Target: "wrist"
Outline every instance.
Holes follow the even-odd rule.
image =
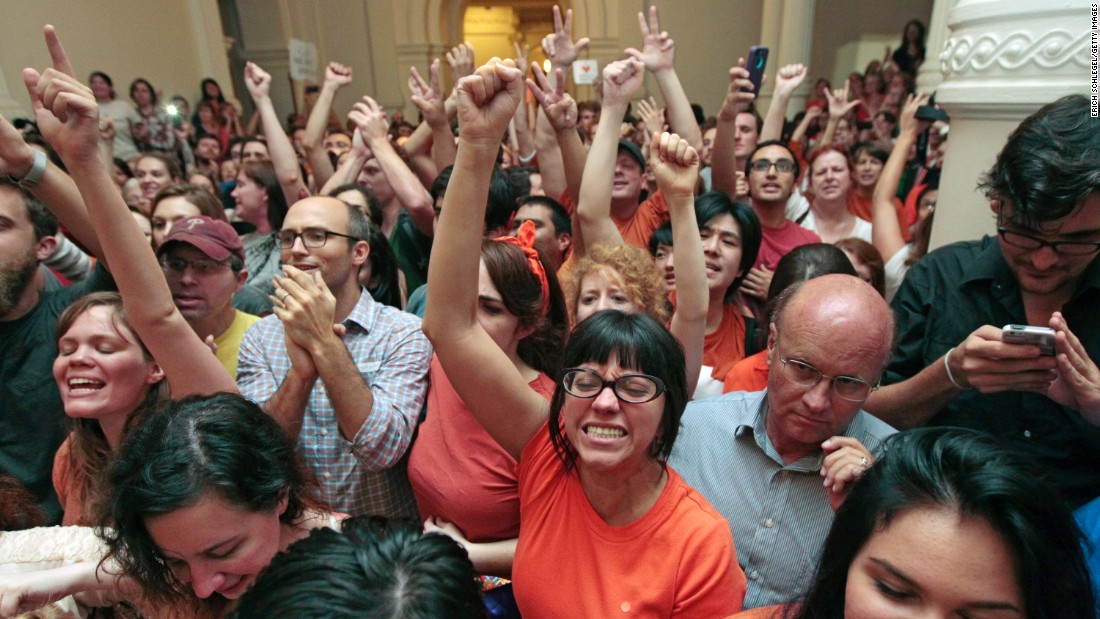
[[[34,170],[36,164],[40,159],[45,157],[41,152],[25,145],[19,154],[11,159],[11,172],[10,177],[14,182],[18,183],[29,177]],[[44,170],[44,162],[42,165]]]

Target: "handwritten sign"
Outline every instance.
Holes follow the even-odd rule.
[[[583,60],[577,59],[572,66],[574,83],[580,85],[589,85],[594,83],[599,76],[598,60],[591,59]]]
[[[297,81],[306,81],[314,83],[318,83],[318,56],[316,46],[311,43],[295,39],[288,39],[289,67],[291,78]]]

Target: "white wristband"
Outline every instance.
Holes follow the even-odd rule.
[[[966,390],[967,388],[956,381],[952,374],[951,369],[949,363],[949,357],[951,353],[956,347],[952,347],[944,356],[944,365],[947,376],[952,384],[957,388],[961,390]]]
[[[18,179],[8,176],[15,184],[25,189],[32,189],[37,186],[45,171],[47,166],[47,157],[45,153],[37,149],[33,149],[35,154],[34,162],[32,167],[22,179]]]

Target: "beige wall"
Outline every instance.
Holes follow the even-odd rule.
[[[812,53],[810,61],[810,78],[828,77],[835,87],[842,86],[845,78],[853,70],[863,71],[869,61],[883,56],[885,44],[895,49],[900,42],[903,27],[911,19],[920,19],[926,26],[930,22],[933,0],[816,0]]]
[[[0,66],[15,104],[29,116],[29,104],[20,78],[23,67],[45,68],[50,64],[42,35],[42,26],[50,22],[57,28],[79,78],[84,81],[92,70],[101,70],[112,76],[119,98],[127,98],[129,84],[136,77],[145,77],[166,97],[179,94],[191,100],[198,99],[200,79],[210,75],[226,87],[229,81],[215,0],[191,0],[175,2],[164,0],[97,0],[93,2],[53,0],[20,0],[5,4],[4,16],[0,23]]]

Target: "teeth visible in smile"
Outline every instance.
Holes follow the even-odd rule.
[[[585,427],[585,433],[594,438],[607,439],[620,438],[626,435],[625,431],[616,428],[612,428],[592,426]]]
[[[83,378],[75,378],[68,381],[70,389],[77,390],[93,390],[101,388],[104,386],[104,382],[91,379]]]

